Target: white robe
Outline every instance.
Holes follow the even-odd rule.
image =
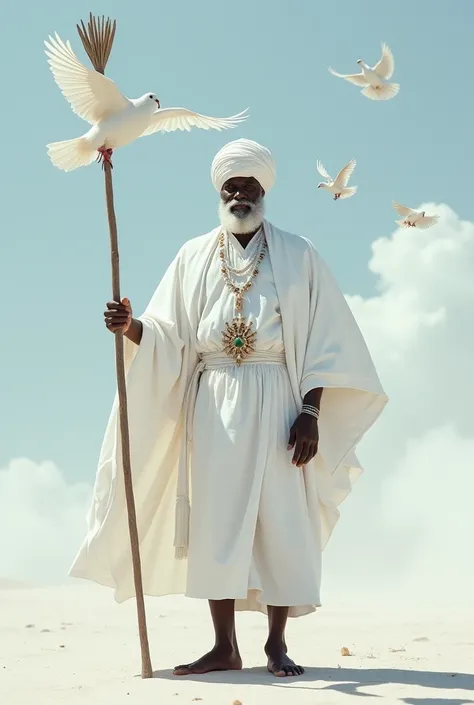
[[[206,302],[197,331],[197,350],[201,357],[211,354],[212,368],[204,371],[200,379],[194,414],[191,457],[192,507],[186,595],[192,597],[214,599],[232,598],[237,600],[237,609],[266,609],[266,605],[290,605],[299,611],[309,611],[319,605],[320,565],[319,521],[312,523],[307,512],[303,472],[291,464],[292,452],[287,450],[290,428],[299,413],[292,391],[285,360],[280,308],[270,261],[267,256],[260,265],[258,276],[245,296],[244,315],[258,333],[255,355],[239,367],[222,367],[222,331],[234,315],[234,297],[220,275],[218,258],[209,266],[206,279]],[[260,246],[256,238],[245,251],[231,234],[230,239],[231,266],[242,267]]]
[[[126,341],[127,379],[132,462],[145,595],[180,593],[208,599],[236,598],[236,608],[266,610],[267,603],[291,605],[290,617],[310,613],[319,604],[320,556],[339,516],[338,509],[361,470],[354,452],[357,443],[380,414],[387,400],[360,332],[345,299],[310,241],[281,231],[264,222],[268,251],[257,280],[247,296],[244,313],[257,323],[259,355],[284,353],[286,364],[261,363],[203,371],[195,399],[189,397],[190,382],[202,355],[218,350],[223,322],[232,318],[233,297],[223,284],[218,257],[218,230],[185,243],[170,266],[142,317],[143,333],[140,347]],[[134,596],[116,399],[102,447],[87,535],[70,573],[114,588],[117,602]],[[291,464],[291,452],[286,450],[289,429],[308,390],[324,387],[319,424],[320,438],[318,455],[301,470]],[[188,560],[175,560],[173,544],[177,473],[186,428],[193,425],[190,447],[191,487],[191,528]]]

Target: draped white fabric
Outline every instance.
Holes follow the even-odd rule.
[[[319,604],[320,556],[339,515],[338,507],[361,471],[354,448],[381,412],[387,400],[362,337],[343,296],[312,244],[304,239],[278,230],[265,222],[268,252],[252,288],[245,295],[244,314],[255,322],[259,355],[285,355],[286,363],[260,361],[238,367],[211,365],[201,375],[196,398],[187,401],[194,406],[191,452],[191,528],[188,560],[175,560],[173,544],[177,470],[183,439],[186,391],[201,356],[220,353],[220,332],[233,315],[233,297],[221,278],[216,231],[186,243],[171,264],[143,316],[143,337],[139,348],[127,341],[127,380],[133,475],[140,539],[145,594],[154,595],[181,593],[208,599],[236,598],[237,609],[265,609],[266,604],[292,605],[291,617],[309,613]],[[87,534],[70,574],[114,587],[117,602],[130,598],[134,593],[122,473],[116,400],[103,442]],[[288,431],[297,414],[306,391],[323,386],[319,455],[303,469],[296,469],[287,450]],[[232,241],[236,265],[245,253]]]

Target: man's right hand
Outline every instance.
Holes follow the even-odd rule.
[[[123,298],[121,302],[117,302],[111,301],[106,304],[106,310],[104,313],[105,323],[108,330],[114,333],[119,332],[126,334],[132,322],[133,318],[131,305],[129,299]]]

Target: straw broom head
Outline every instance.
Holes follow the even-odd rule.
[[[82,20],[76,27],[85,50],[95,70],[100,73],[104,74],[114,40],[116,28],[116,20],[106,19],[103,16],[99,18],[95,17],[90,12],[87,28]]]

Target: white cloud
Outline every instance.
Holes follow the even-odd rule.
[[[412,593],[419,600],[436,601],[441,606],[447,597],[457,605],[468,600],[471,605],[474,586],[474,568],[472,558],[472,543],[474,536],[473,498],[474,494],[474,432],[471,438],[463,437],[453,424],[428,430],[422,437],[409,440],[404,458],[397,464],[391,477],[387,479],[382,488],[381,507],[383,516],[387,524],[409,548],[402,558],[397,590],[408,596]]]
[[[0,577],[36,583],[63,581],[85,531],[85,516],[89,503],[91,488],[85,484],[68,485],[60,471],[52,462],[36,463],[30,460],[20,458],[12,461],[6,469],[0,470]]]
[[[366,299],[357,296],[347,297],[373,354],[383,383],[392,401],[358,451],[366,472],[343,507],[342,519],[327,549],[324,599],[328,603],[334,596],[382,604],[389,598],[399,603],[414,599],[419,603],[446,604],[446,600],[470,600],[474,587],[474,563],[471,559],[474,536],[474,412],[474,328],[472,324],[474,308],[474,223],[461,221],[447,205],[423,204],[423,210],[440,213],[440,223],[429,231],[400,230],[373,243],[373,255],[368,267],[377,277],[377,295]],[[52,462],[38,465],[29,460],[15,460],[0,475],[0,576],[34,581],[59,579],[64,575],[83,536],[84,522],[90,488],[84,485],[68,485]]]
[[[327,558],[329,577],[325,592],[341,594],[340,582],[349,570],[356,593],[381,602],[393,595],[394,599],[443,604],[446,598],[470,599],[474,588],[474,563],[471,559],[474,534],[474,416],[472,402],[474,395],[474,329],[472,325],[474,306],[474,223],[462,221],[448,206],[426,203],[420,209],[441,214],[439,225],[425,231],[398,229],[393,235],[374,241],[369,269],[377,276],[377,295],[371,298],[347,297],[369,345],[391,403],[358,451],[367,472],[343,510],[343,519]]]

